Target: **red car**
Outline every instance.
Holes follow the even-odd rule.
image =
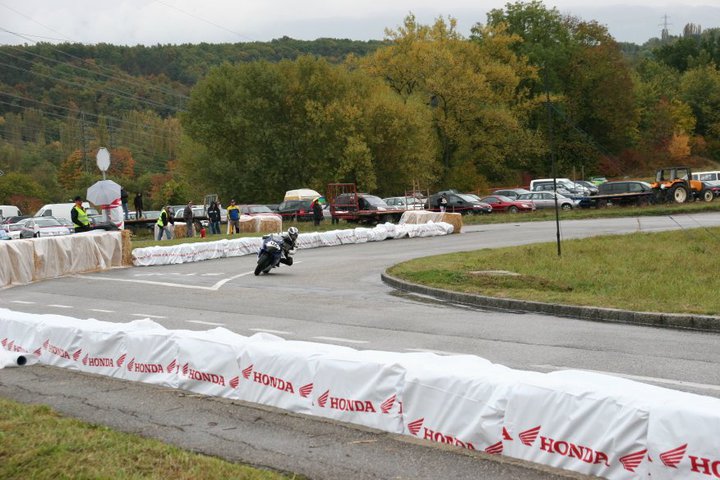
[[[500,195],[493,195],[482,198],[480,201],[491,205],[493,212],[506,212],[513,213],[534,211],[536,208],[532,201],[519,201]]]

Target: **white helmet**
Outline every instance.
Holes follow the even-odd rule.
[[[296,241],[299,234],[299,231],[297,227],[291,226],[290,228],[289,226],[287,233],[289,237],[294,241],[292,242]]]

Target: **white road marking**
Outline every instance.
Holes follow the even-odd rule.
[[[187,320],[188,323],[192,323],[204,325],[215,326],[223,326],[226,324],[222,323],[208,322],[204,321],[194,320]]]
[[[211,286],[206,286],[182,284],[146,280],[113,278],[98,276],[94,277],[81,275],[76,275],[73,277],[84,279],[122,282],[171,287],[176,288],[194,289],[208,291],[217,291],[226,283],[232,280],[245,276],[253,274],[253,271],[242,273],[220,281]]]
[[[89,309],[90,311],[102,313],[115,313],[115,312],[111,310],[97,309]]]
[[[370,343],[367,341],[357,340],[341,338],[336,337],[316,336],[317,337],[312,337],[313,339],[337,342],[356,344],[365,344]]]
[[[405,348],[404,350],[412,352],[430,353],[434,353],[440,355],[456,356],[457,355],[469,355],[462,353],[454,352],[438,350],[428,349],[423,349]]]
[[[25,304],[34,304],[37,302],[28,301],[14,300],[10,302],[12,303]]]
[[[145,314],[141,313],[137,313],[135,314],[131,314],[131,316],[133,316],[145,318],[152,318],[160,319],[164,319],[168,318],[164,316]]]
[[[291,332],[276,330],[269,329],[255,328],[248,329],[257,332],[263,332],[281,335],[293,335],[293,333]]]
[[[51,307],[68,309],[74,308],[71,306],[56,304],[49,304],[48,307]]]
[[[218,273],[204,273],[199,276],[217,276],[224,275],[224,272],[220,272]]]
[[[563,370],[578,370],[607,375],[620,377],[641,382],[656,383],[665,385],[715,391],[720,391],[720,385],[705,384],[676,380],[654,377],[643,376],[613,372],[567,367],[562,366],[546,365],[540,364],[542,365],[531,365],[531,367],[552,371]]]

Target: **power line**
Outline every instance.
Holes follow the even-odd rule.
[[[241,38],[256,42],[257,40],[251,38],[247,36],[222,26],[203,18],[172,5],[170,5],[160,0],[156,0],[156,2],[166,7],[171,8],[193,18],[235,35]]]

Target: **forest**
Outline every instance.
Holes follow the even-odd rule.
[[[532,177],[551,175],[553,163],[559,177],[647,178],[658,167],[679,164],[716,169],[720,158],[720,29],[686,25],[682,35],[650,39],[643,45],[619,43],[598,22],[579,20],[535,0],[507,4],[476,23],[468,37],[457,32],[456,19],[440,17],[431,25],[419,24],[411,13],[379,41],[324,39],[301,41],[286,37],[268,42],[221,44],[129,46],[36,43],[0,48],[0,204],[14,204],[31,213],[44,203],[67,201],[102,177],[94,163],[98,147],[109,148],[112,160],[108,176],[132,193],[143,192],[149,207],[199,201],[206,192],[243,203],[278,203],[286,190],[307,186],[323,192],[328,182],[356,182],[359,189],[384,196],[402,194],[409,189],[483,191],[493,186],[525,186]]]

